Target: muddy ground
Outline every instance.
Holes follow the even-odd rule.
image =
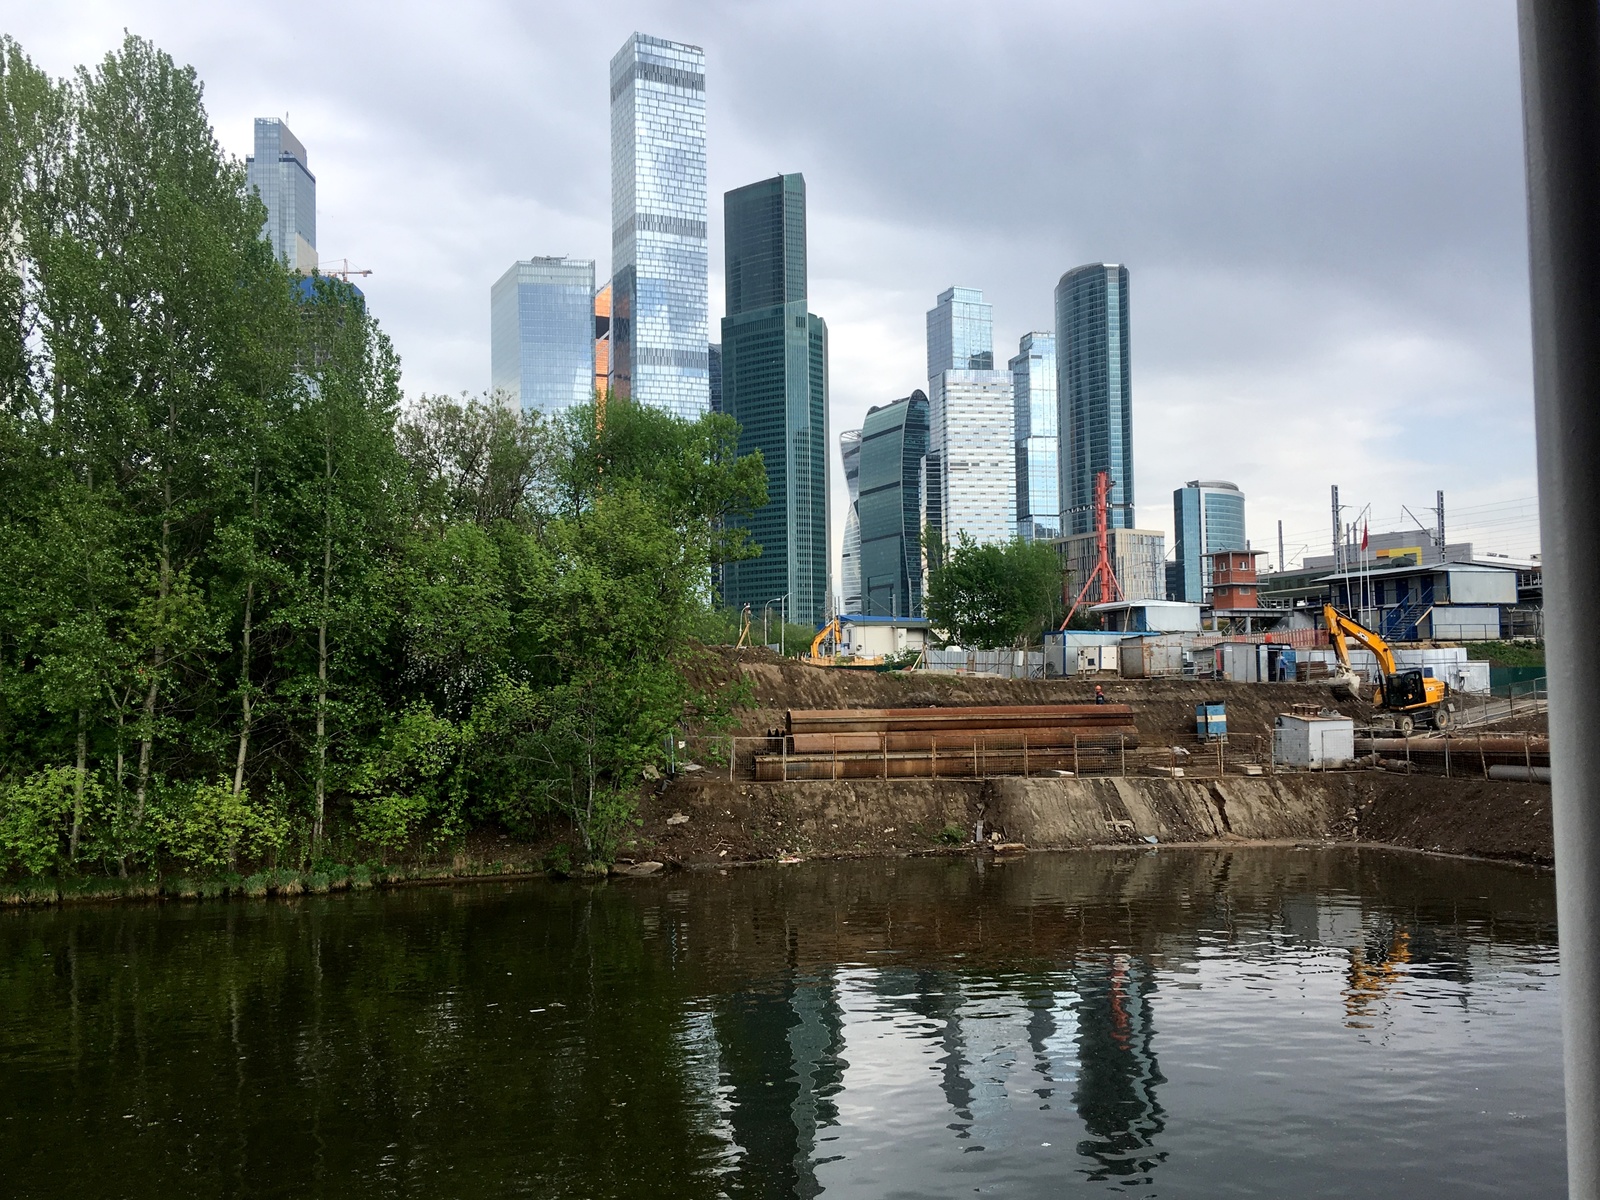
[[[1433,851],[1547,863],[1554,857],[1547,785],[1439,778],[1364,771],[1224,782],[1221,794],[1210,784],[1153,779],[1028,781],[1028,803],[1015,803],[1021,781],[916,779],[756,783],[751,779],[754,744],[740,746],[730,781],[724,741],[720,755],[706,745],[690,748],[708,761],[671,781],[642,805],[642,826],[628,854],[686,865],[716,865],[794,857],[877,855],[959,850],[970,845],[976,826],[1034,846],[1112,844],[1157,836],[1162,840],[1244,839],[1208,814],[1231,786],[1248,791],[1256,808],[1273,810],[1276,819],[1258,828],[1263,835],[1382,843]],[[752,704],[738,711],[732,734],[753,738],[781,728],[788,708],[905,707],[1090,701],[1093,682],[1001,679],[924,673],[880,673],[821,668],[758,650],[728,655],[723,669],[750,682]],[[1130,704],[1144,745],[1195,745],[1194,704],[1219,700],[1227,704],[1230,747],[1244,751],[1256,739],[1269,748],[1274,715],[1307,702],[1362,718],[1365,710],[1324,685],[1215,683],[1174,680],[1102,680],[1110,701]],[[1529,717],[1506,729],[1539,728],[1543,717]]]

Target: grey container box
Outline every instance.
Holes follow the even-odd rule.
[[[1274,763],[1279,766],[1315,770],[1347,768],[1354,760],[1354,721],[1346,717],[1300,716],[1283,714],[1275,717],[1274,740]]]

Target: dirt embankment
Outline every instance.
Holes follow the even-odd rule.
[[[1548,786],[1399,775],[1368,771],[1204,780],[1137,778],[942,780],[920,779],[755,783],[751,778],[752,745],[740,747],[731,781],[725,763],[682,776],[644,805],[639,849],[665,861],[707,865],[778,858],[909,853],[970,844],[976,826],[1039,848],[1144,842],[1335,838],[1543,863],[1553,860]],[[1093,683],[822,669],[757,651],[728,660],[728,669],[751,682],[755,704],[739,712],[736,736],[755,738],[782,727],[786,709],[1085,702],[1093,698]],[[1319,685],[1258,685],[1166,680],[1115,680],[1102,683],[1110,701],[1132,704],[1143,744],[1194,745],[1194,704],[1205,700],[1226,702],[1232,747],[1260,738],[1270,746],[1273,717],[1295,703],[1313,703],[1360,716],[1352,702]]]

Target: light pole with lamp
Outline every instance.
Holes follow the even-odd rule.
[[[785,593],[781,596],[772,598],[763,605],[764,641],[770,646],[770,639],[767,630],[767,614],[772,604],[776,603],[780,604],[780,657],[784,656],[784,642],[786,619],[786,606],[789,593]]]

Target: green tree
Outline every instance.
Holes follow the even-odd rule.
[[[925,606],[931,623],[960,645],[978,649],[1021,647],[1036,639],[1046,626],[1060,619],[1061,570],[1054,548],[1044,543],[1030,543],[1017,539],[1005,544],[978,544],[962,532],[953,550],[930,574]]]

